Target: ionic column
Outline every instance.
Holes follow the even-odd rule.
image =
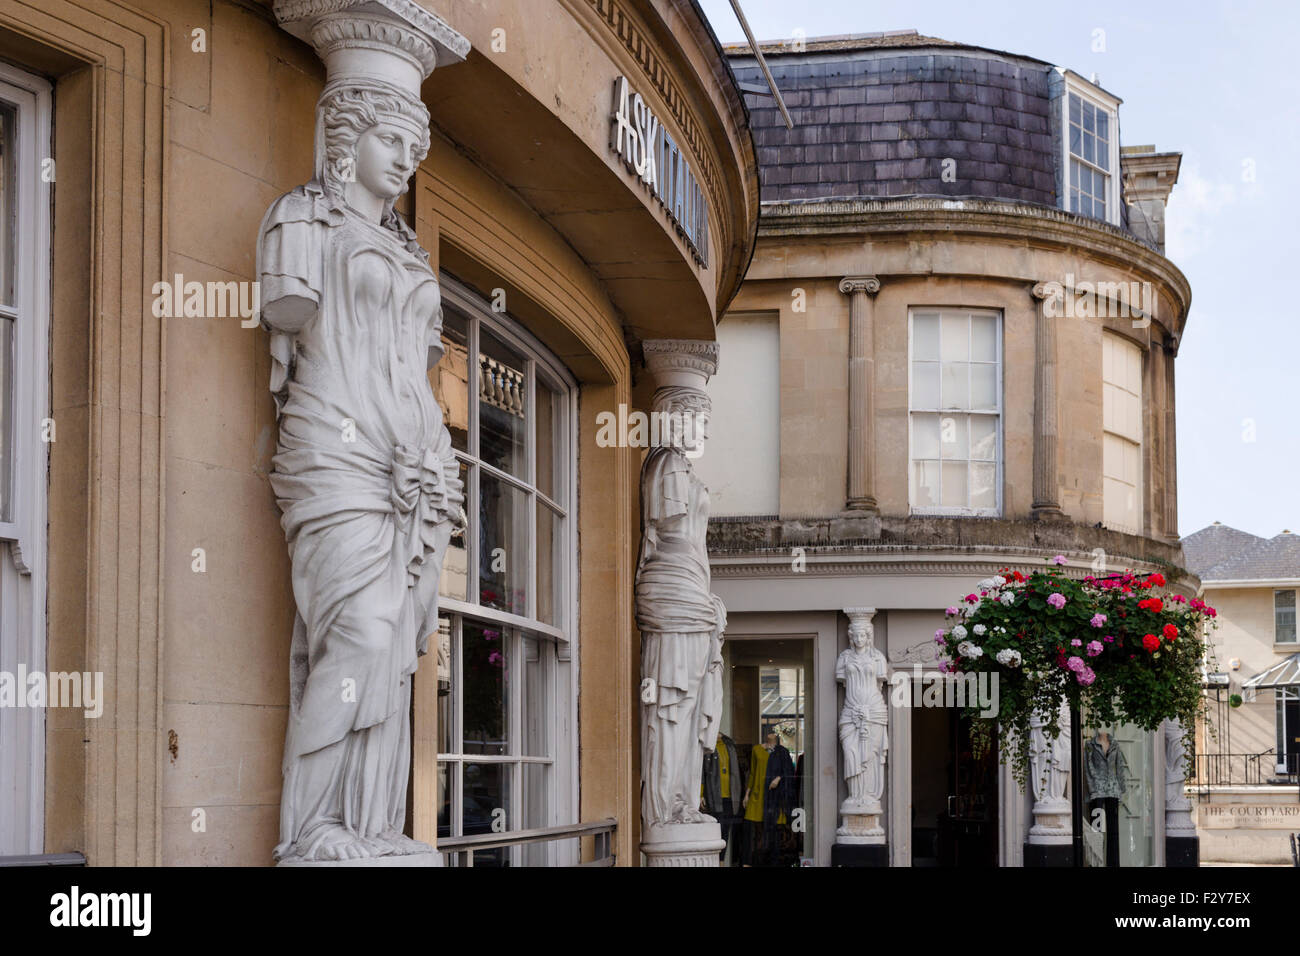
[[[880,281],[874,275],[843,278],[839,284],[839,291],[850,296],[849,407],[848,491],[846,510],[876,513],[878,509],[874,493],[874,436],[873,413],[874,348],[873,344],[874,296],[880,289]]]
[[[1056,322],[1061,313],[1062,291],[1059,283],[1037,283],[1031,293],[1040,303],[1036,317],[1035,344],[1033,471],[1033,494],[1032,511],[1035,518],[1063,517],[1059,496],[1058,432],[1056,341]]]

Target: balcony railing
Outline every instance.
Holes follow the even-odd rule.
[[[1210,788],[1218,786],[1262,786],[1266,785],[1295,786],[1300,782],[1300,756],[1293,754],[1286,755],[1280,760],[1273,748],[1259,753],[1196,754],[1192,782],[1202,794],[1208,793]],[[1284,772],[1279,772],[1277,768],[1282,764],[1286,765]]]
[[[587,837],[594,837],[594,858],[577,865],[606,867],[615,865],[615,858],[612,848],[612,840],[618,823],[613,817],[594,822],[563,826],[510,831],[455,837],[438,837],[437,851],[452,856],[453,865],[472,867],[475,852],[530,844],[543,843]]]

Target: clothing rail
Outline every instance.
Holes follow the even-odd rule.
[[[577,865],[582,866],[614,866],[615,857],[612,851],[612,839],[617,827],[617,821],[613,818],[607,818],[599,821],[562,826],[479,834],[456,837],[440,837],[437,842],[437,851],[463,857],[465,866],[472,867],[474,851],[478,851],[593,836],[595,841],[595,852],[592,860]]]

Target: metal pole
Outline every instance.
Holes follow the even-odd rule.
[[[1083,796],[1082,763],[1081,723],[1078,705],[1072,702],[1070,706],[1072,835],[1073,866],[1079,869],[1083,864]]]

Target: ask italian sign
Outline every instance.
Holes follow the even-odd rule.
[[[707,267],[708,213],[704,195],[684,154],[639,93],[634,91],[624,75],[614,80],[611,137],[611,148],[645,187],[649,188],[672,222],[697,263]]]

